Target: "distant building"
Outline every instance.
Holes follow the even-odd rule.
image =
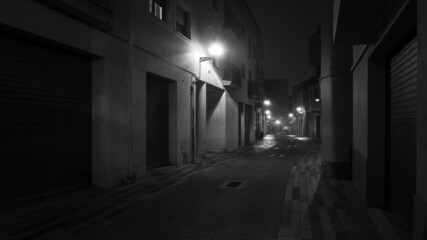
[[[320,138],[321,110],[320,89],[318,79],[314,77],[297,85],[293,86],[292,105],[293,105],[292,110],[293,117],[291,126],[292,128],[292,133],[300,136],[316,138]]]
[[[1,169],[12,174],[4,175],[3,201],[42,195],[58,189],[91,185],[108,187],[143,177],[155,168],[167,165],[180,166],[201,160],[207,152],[226,152],[255,141],[262,125],[261,106],[262,67],[263,49],[261,32],[245,0],[186,1],[182,0],[100,1],[86,0],[64,1],[33,0],[0,1],[0,53],[1,99],[0,124],[2,128]],[[221,43],[224,47],[224,54],[218,58],[209,54],[208,49],[212,43]]]
[[[301,136],[316,138],[321,138],[321,101],[319,80],[320,72],[320,55],[321,51],[320,44],[320,26],[313,35],[311,35],[308,40],[309,46],[309,60],[310,64],[315,70],[315,74],[312,78],[294,86],[292,90],[292,108],[290,112],[294,115],[290,117],[291,121],[292,133]]]

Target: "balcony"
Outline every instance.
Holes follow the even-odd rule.
[[[229,68],[228,66],[225,71],[225,76],[222,82],[224,86],[225,87],[232,90],[237,90],[241,88],[242,78],[241,69],[237,67],[237,66],[233,64],[229,64]]]
[[[248,81],[247,97],[251,99],[260,99],[260,91],[259,82],[253,81]]]

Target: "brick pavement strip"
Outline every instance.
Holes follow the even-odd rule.
[[[371,239],[380,240],[379,235],[361,202],[351,182],[333,179],[329,179],[322,176],[322,167],[321,145],[314,145],[308,153],[302,157],[292,168],[286,188],[282,211],[282,215],[278,237],[279,240],[303,239],[323,239],[327,240],[344,239]]]

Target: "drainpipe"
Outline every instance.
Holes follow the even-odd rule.
[[[196,124],[197,119],[196,114],[197,114],[196,109],[196,87],[197,79],[195,75],[191,75],[191,85],[190,89],[191,95],[191,124],[192,144],[192,149],[191,163],[195,163],[196,162],[197,144],[197,139]]]
[[[133,170],[133,133],[132,129],[133,125],[133,58],[132,51],[133,45],[132,22],[132,8],[130,0],[126,3],[128,3],[128,16],[127,29],[128,33],[127,56],[127,70],[126,75],[128,95],[128,116],[129,120],[128,125],[128,166],[128,170],[127,179],[130,180],[134,178]]]

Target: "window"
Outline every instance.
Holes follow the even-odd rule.
[[[212,0],[212,5],[214,9],[218,10],[219,9],[218,6],[218,0]]]
[[[234,14],[232,9],[228,2],[225,2],[224,5],[224,27],[228,28],[240,39],[245,38],[245,31],[244,26],[238,19]]]
[[[253,48],[252,35],[249,35],[248,40],[248,53],[249,57],[253,57]]]
[[[149,0],[149,12],[157,18],[163,21],[167,22],[167,14],[168,0]]]
[[[225,2],[224,5],[224,23],[225,27],[230,27],[231,25],[231,16],[232,14],[230,4],[229,6],[228,2]]]
[[[217,69],[219,69],[218,61],[216,57],[212,57],[212,65]]]
[[[245,64],[243,63],[241,63],[241,66],[242,78],[245,78]]]
[[[244,24],[241,24],[241,36],[244,40],[245,38],[245,34],[246,36],[245,32],[245,28]]]
[[[186,37],[186,38],[191,39],[191,14],[183,9],[179,6],[177,4],[177,12],[176,27],[176,31],[180,33]]]

